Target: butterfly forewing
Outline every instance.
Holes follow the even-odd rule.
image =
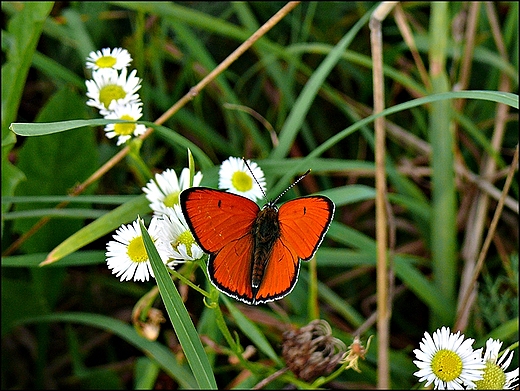
[[[311,259],[318,247],[327,231],[333,216],[334,210],[334,203],[326,197],[322,196],[309,196],[288,201],[281,206],[279,212],[279,217],[282,237],[281,240],[290,248],[294,251],[301,260],[307,260]]]
[[[205,252],[216,253],[228,243],[238,239],[250,233],[253,222],[257,215],[259,208],[257,204],[247,198],[222,191],[201,187],[193,187],[183,191],[180,196],[182,210],[188,224],[197,242]]]

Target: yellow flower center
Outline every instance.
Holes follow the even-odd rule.
[[[101,68],[109,68],[113,67],[116,63],[117,61],[115,57],[111,56],[103,56],[96,60],[96,65]]]
[[[173,207],[174,205],[179,204],[179,192],[176,191],[176,192],[171,193],[166,196],[163,202],[164,202],[165,206],[169,207]]]
[[[195,243],[193,236],[189,230],[187,230],[182,233],[178,238],[176,242],[172,242],[171,244],[173,248],[177,249],[180,244],[184,244],[186,248],[187,253],[191,258],[192,256],[191,246]]]
[[[141,236],[140,236],[131,240],[127,248],[127,254],[132,261],[137,263],[144,262],[148,261],[148,255],[145,248],[143,240]]]
[[[495,390],[504,389],[506,381],[506,377],[504,371],[496,364],[491,361],[488,361],[484,370],[483,379],[478,381],[474,381],[477,390]]]
[[[253,186],[253,179],[247,173],[240,171],[236,171],[233,175],[231,179],[232,184],[234,188],[242,192],[245,192],[251,190]]]
[[[104,104],[107,109],[112,101],[124,98],[126,96],[126,92],[124,90],[121,86],[116,84],[106,85],[100,89],[100,94],[99,98],[100,102]]]
[[[136,127],[136,124],[130,123],[116,123],[114,127],[114,130],[116,134],[121,135],[131,135],[134,131]],[[135,119],[130,116],[125,114],[120,117],[121,120],[129,120],[133,121]]]
[[[437,352],[434,356],[431,363],[432,370],[435,375],[440,379],[446,382],[452,381],[458,377],[462,372],[462,361],[460,357],[455,352],[446,349],[442,349]]]

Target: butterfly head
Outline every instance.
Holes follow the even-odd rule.
[[[266,200],[266,203],[263,208],[272,208],[272,207],[276,208],[276,204],[281,197],[288,191],[304,178],[304,177],[310,173],[311,169],[309,169],[295,181],[286,189],[279,195],[273,200],[269,201],[268,200],[265,192],[260,184],[254,175],[252,170],[247,162],[247,161],[244,157],[243,160],[245,164],[248,168],[253,178],[258,185],[262,192],[265,200]]]

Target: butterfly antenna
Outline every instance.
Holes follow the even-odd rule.
[[[307,175],[311,172],[311,169],[309,169],[295,181],[285,190],[273,201],[271,202],[274,204],[288,191],[292,188],[299,182]]]
[[[267,203],[267,198],[266,194],[264,190],[258,181],[256,177],[255,177],[251,168],[247,162],[247,161],[243,156],[243,161],[249,170],[253,178],[259,187],[263,194],[265,200]]]

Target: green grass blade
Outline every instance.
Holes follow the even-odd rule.
[[[271,190],[273,194],[279,194],[284,189],[294,176],[294,172],[303,172],[311,166],[311,162],[317,157],[345,138],[366,125],[372,122],[377,118],[381,116],[385,116],[426,104],[440,101],[460,98],[471,99],[479,99],[506,104],[514,108],[518,109],[519,105],[519,96],[512,93],[497,91],[453,91],[433,94],[428,96],[411,100],[388,108],[379,113],[371,115],[356,122],[330,138],[312,151],[304,158],[299,160],[297,165],[294,166],[293,170],[286,173]]]
[[[367,12],[352,28],[326,57],[308,81],[296,101],[283,127],[280,132],[278,146],[274,148],[270,155],[271,158],[281,158],[286,156],[303,123],[312,103],[325,80],[333,68],[341,58],[344,51],[352,41],[363,25],[368,22],[371,13]]]
[[[10,128],[15,134],[23,136],[39,136],[62,132],[86,126],[102,126],[113,123],[127,123],[125,122],[135,123],[135,121],[114,120],[100,119],[91,119],[89,120],[77,120],[63,121],[48,123],[11,123]],[[168,128],[146,121],[138,121],[138,123],[154,128],[160,136],[173,145],[179,147],[189,148],[197,159],[202,168],[210,167],[214,165],[204,152],[195,144]]]
[[[104,263],[106,259],[105,255],[105,251],[79,251],[64,257],[61,261],[49,265],[48,267],[60,267],[79,266],[83,266]],[[16,255],[1,258],[1,267],[32,267],[36,268],[40,266],[40,263],[44,261],[48,254],[46,253],[31,253],[33,254]]]
[[[436,327],[440,324],[451,324],[455,313],[455,293],[457,258],[456,196],[454,162],[455,139],[453,131],[452,112],[452,102],[447,100],[432,102],[429,122],[429,139],[432,150],[431,156],[432,178],[432,215],[436,217],[431,220],[431,235],[432,269],[434,276],[434,283],[437,287],[438,291],[447,302],[452,304],[452,311],[442,312],[435,311],[432,320],[432,326]],[[433,3],[429,38],[433,41],[429,54],[431,65],[430,73],[433,93],[440,93],[449,91],[448,77],[445,73],[447,37],[442,31],[447,31],[448,15],[448,3]]]
[[[103,126],[111,123],[128,122],[133,122],[131,121],[114,120],[100,119],[92,119],[88,120],[73,120],[43,123],[11,123],[10,128],[15,134],[23,136],[38,136],[51,134],[65,131],[87,126]]]
[[[172,279],[160,257],[155,246],[141,220],[141,231],[145,247],[150,259],[151,264],[159,289],[161,296],[178,339],[181,345],[198,384],[199,388],[206,389],[217,389],[216,381],[213,374],[212,369],[197,332]]]
[[[134,220],[138,214],[145,214],[150,211],[149,202],[144,193],[109,212],[76,232],[61,243],[50,252],[46,261],[45,265],[55,262],[67,255],[90,243],[104,235],[116,229],[122,224]]]

